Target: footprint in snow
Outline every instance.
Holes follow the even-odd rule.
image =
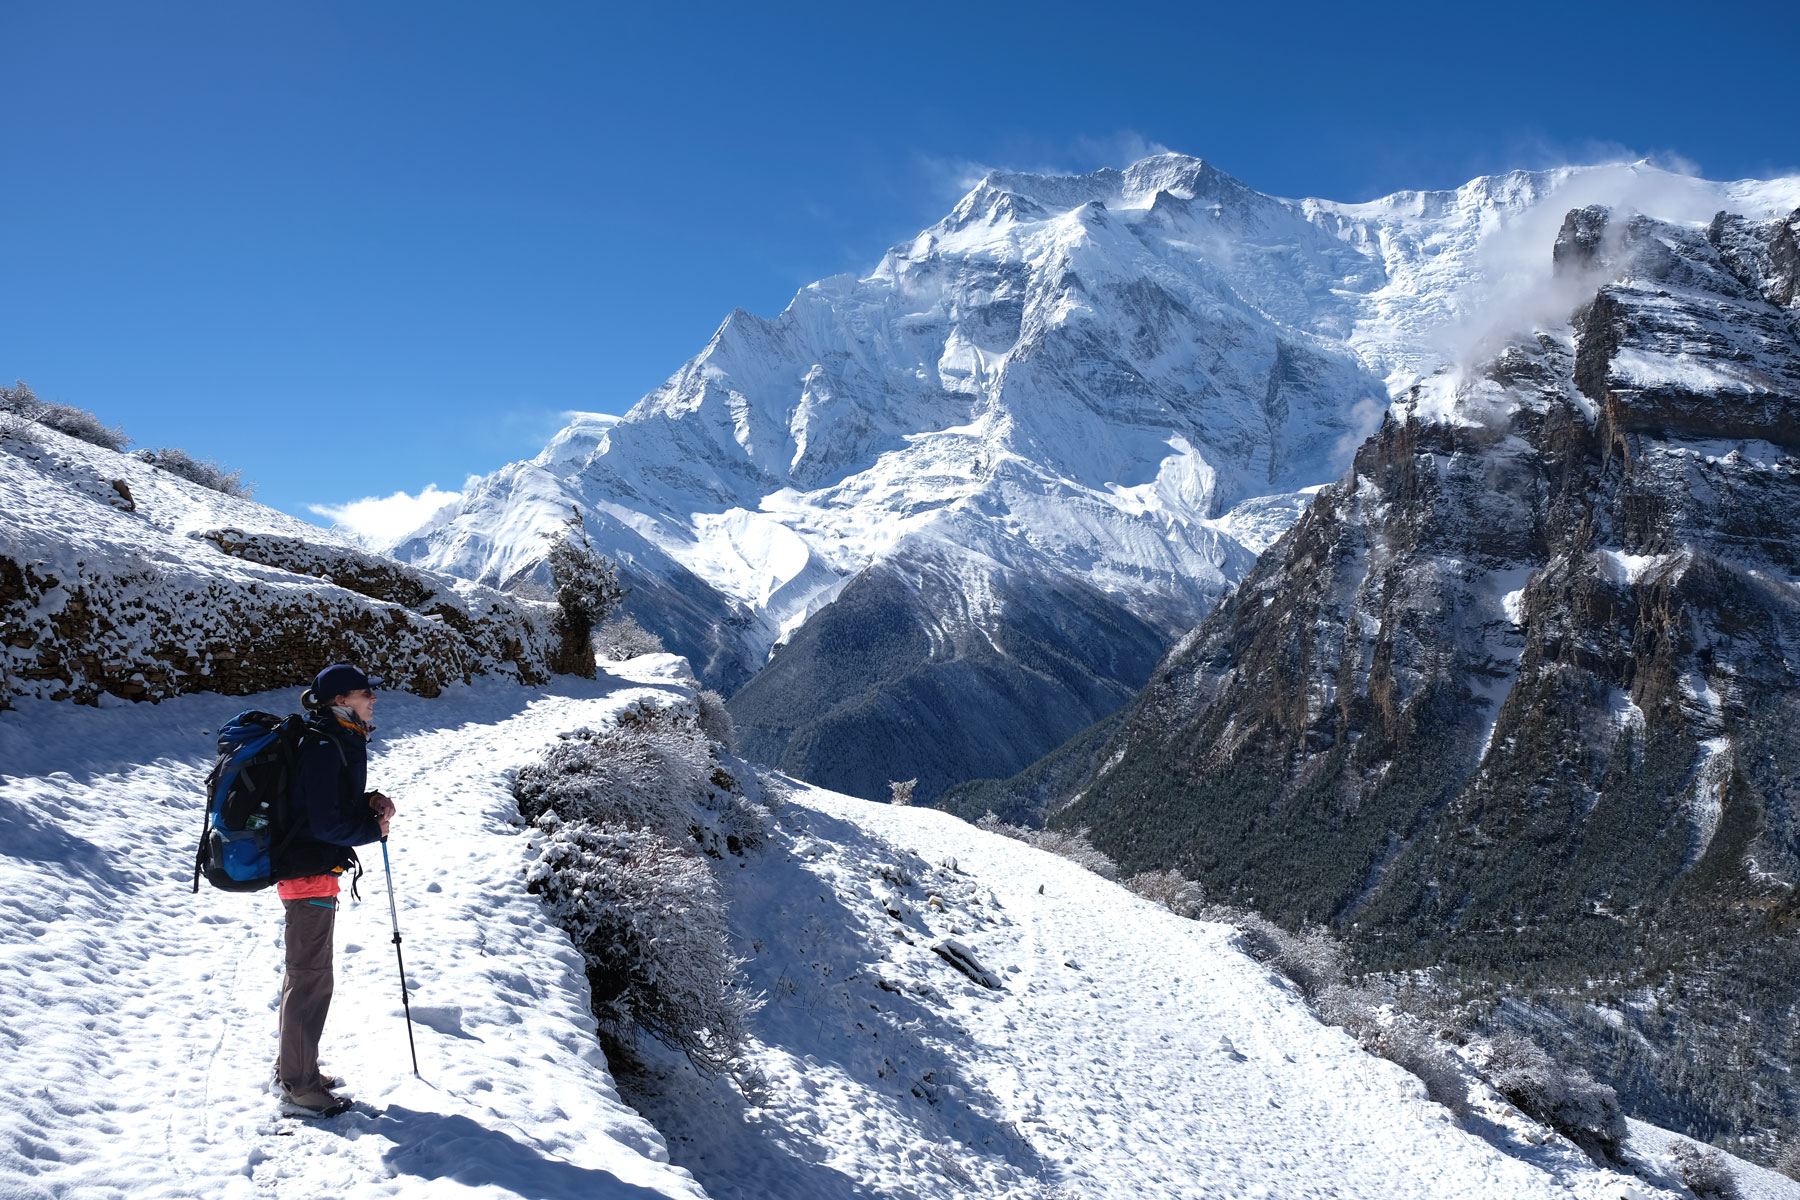
[[[1240,1052],[1228,1036],[1222,1034],[1219,1043],[1220,1047],[1227,1055],[1235,1061],[1247,1061],[1247,1056]]]

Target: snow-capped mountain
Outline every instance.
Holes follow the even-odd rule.
[[[734,311],[700,353],[620,419],[577,419],[535,459],[498,470],[393,550],[407,560],[503,586],[538,567],[546,533],[579,504],[598,547],[621,562],[635,613],[728,693],[751,753],[855,794],[879,794],[886,780],[918,776],[921,800],[962,778],[1009,773],[1126,700],[1169,640],[1196,621],[1300,511],[1304,490],[1339,476],[1391,395],[1529,316],[1549,273],[1520,267],[1517,246],[1595,195],[1705,217],[1722,207],[1764,213],[1800,191],[1800,183],[1717,185],[1637,165],[1498,175],[1447,193],[1406,193],[1356,205],[1266,197],[1196,158],[1163,155],[1082,177],[990,173],[940,222],[888,252],[867,276],[811,284],[774,320]]]

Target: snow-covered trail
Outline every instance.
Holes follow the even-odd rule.
[[[1463,1124],[1427,1098],[1418,1080],[1317,1021],[1290,985],[1240,952],[1229,927],[1183,920],[1065,861],[934,811],[874,804],[795,784],[760,861],[743,866],[734,898],[752,979],[771,999],[756,1021],[752,1063],[762,1079],[753,1108],[690,1079],[687,1092],[646,1109],[715,1199],[841,1200],[848,1197],[1180,1198],[1243,1197],[1481,1200],[1570,1197],[1636,1200],[1668,1194],[1604,1169],[1494,1100]],[[929,948],[944,936],[965,944],[1002,985],[978,987]]]
[[[547,692],[489,683],[432,700],[385,696],[370,778],[400,804],[392,849],[422,1079],[411,1075],[378,848],[369,853],[363,901],[340,910],[337,995],[324,1043],[326,1065],[349,1078],[360,1107],[326,1123],[278,1119],[269,1084],[282,953],[274,898],[189,892],[201,779],[217,724],[245,707],[285,709],[294,697],[190,697],[152,707],[81,708],[33,701],[0,719],[0,1197],[505,1197],[715,1200],[1198,1200],[1206,1197],[1655,1200],[1675,1194],[1603,1169],[1489,1095],[1458,1123],[1412,1077],[1316,1021],[1291,987],[1237,950],[1231,929],[1180,919],[1065,861],[931,810],[878,805],[776,779],[763,844],[718,863],[750,984],[766,996],[738,1083],[703,1080],[649,1043],[645,1119],[622,1103],[594,1037],[580,958],[522,884],[531,848],[510,794],[511,773],[567,730],[607,722],[636,697],[691,694],[681,661],[656,655],[593,685],[565,681]],[[933,951],[947,937],[963,944],[1000,986],[982,986]]]
[[[248,706],[288,711],[296,693],[233,698],[200,695],[149,707],[90,709],[36,702],[0,716],[0,1083],[0,1194],[7,1196],[356,1196],[703,1197],[688,1173],[668,1165],[661,1137],[618,1099],[592,1031],[580,959],[522,884],[525,842],[509,792],[510,770],[538,756],[560,731],[598,723],[660,683],[655,662],[637,676],[540,692],[500,683],[455,689],[433,702],[394,693],[381,701],[370,778],[400,804],[391,844],[422,1080],[412,1078],[379,847],[364,848],[363,902],[343,904],[336,933],[338,986],[321,1056],[363,1102],[351,1113],[323,1124],[277,1119],[270,1084],[281,963],[280,914],[272,894],[190,893],[192,847],[199,833],[199,789],[218,723]]]

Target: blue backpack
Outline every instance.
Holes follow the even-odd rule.
[[[242,893],[264,889],[272,884],[270,846],[288,821],[288,799],[296,771],[298,748],[306,725],[299,715],[281,717],[251,709],[235,716],[218,734],[218,756],[208,778],[205,822],[196,858],[193,890],[197,892],[202,874],[214,888]]]

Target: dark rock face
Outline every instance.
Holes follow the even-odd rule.
[[[1626,279],[1605,286],[1576,321],[1580,332],[1574,380],[1585,396],[1604,406],[1604,421],[1615,432],[1648,432],[1664,437],[1764,439],[1786,448],[1800,447],[1800,352],[1791,311],[1771,301],[1792,294],[1793,282],[1762,273],[1783,271],[1775,247],[1791,235],[1796,218],[1760,226],[1721,214],[1705,234],[1636,217],[1611,238],[1632,267]]]
[[[1285,921],[1329,921],[1350,933],[1366,966],[1395,969],[1434,967],[1464,996],[1511,997],[1501,1015],[1568,1038],[1563,1050],[1612,1079],[1635,1112],[1701,1134],[1789,1129],[1800,1109],[1787,1069],[1796,1048],[1791,1013],[1800,996],[1800,559],[1800,313],[1792,304],[1791,243],[1799,216],[1762,225],[1722,216],[1705,232],[1585,210],[1571,215],[1556,248],[1560,267],[1617,271],[1576,315],[1573,345],[1553,335],[1507,350],[1484,373],[1401,403],[1353,464],[1215,612],[1166,657],[1104,746],[1080,752],[1096,768],[1062,791],[1053,824],[1092,827],[1094,840],[1130,871],[1171,866]]]
[[[1119,708],[1141,685],[1165,643],[1164,635],[1103,594],[1069,579],[1003,579],[991,593],[1000,614],[978,626],[966,609],[966,588],[945,563],[911,561],[870,567],[848,583],[837,600],[817,613],[729,703],[742,753],[829,788],[885,800],[889,781],[917,778],[916,801],[926,803],[955,782],[1017,772],[1084,727]]]

